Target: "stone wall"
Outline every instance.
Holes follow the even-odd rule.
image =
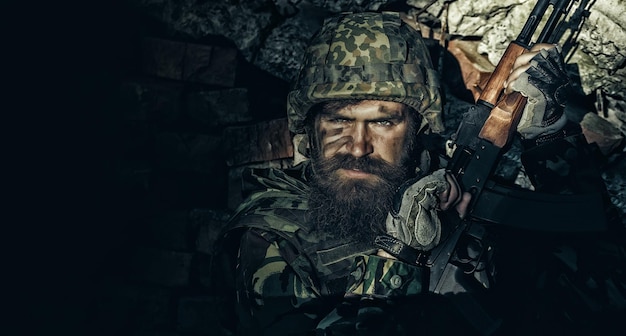
[[[286,82],[250,64],[233,44],[219,38],[192,40],[166,36],[157,30],[137,37],[137,48],[128,71],[119,84],[118,105],[120,110],[121,152],[115,170],[128,196],[128,207],[132,209],[124,243],[111,251],[108,262],[109,268],[98,274],[90,315],[86,317],[93,333],[123,335],[215,335],[215,320],[218,310],[209,285],[209,266],[215,240],[233,210],[242,201],[239,191],[239,175],[244,166],[286,166],[293,155],[285,116]]]

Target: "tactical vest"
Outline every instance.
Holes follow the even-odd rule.
[[[374,253],[376,249],[372,244],[356,243],[321,235],[310,227],[306,218],[308,210],[308,185],[301,179],[293,177],[299,175],[303,179],[307,167],[307,163],[297,169],[288,171],[273,169],[252,169],[244,173],[244,180],[253,182],[266,189],[262,192],[252,194],[237,210],[224,235],[224,240],[229,241],[228,246],[237,246],[242,232],[248,229],[255,229],[267,240],[278,244],[281,255],[292,268],[307,287],[320,296],[332,294],[345,290],[345,278],[348,274],[354,256]]]

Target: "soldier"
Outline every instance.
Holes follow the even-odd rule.
[[[226,295],[224,313],[234,312],[234,318],[226,317],[225,327],[239,334],[269,335],[444,334],[455,332],[468,334],[573,332],[589,314],[586,306],[560,311],[578,298],[578,265],[563,265],[567,254],[577,254],[576,245],[568,250],[553,250],[559,243],[542,245],[555,237],[505,231],[479,222],[459,231],[459,217],[465,217],[470,196],[460,188],[454,177],[438,166],[423,140],[426,136],[443,132],[442,103],[438,77],[420,34],[402,19],[399,13],[377,13],[346,13],[327,19],[307,50],[300,74],[288,97],[289,128],[302,139],[296,149],[307,158],[290,169],[253,169],[243,173],[250,195],[237,211],[218,246],[217,288]],[[563,191],[604,190],[603,182],[594,166],[593,149],[584,140],[577,125],[568,121],[563,111],[569,83],[558,47],[540,44],[518,58],[507,88],[531,95],[518,130],[524,139],[523,163],[537,190]],[[614,291],[612,308],[622,305],[624,282],[616,282],[616,267],[592,279],[599,288],[593,295]],[[400,204],[409,189],[418,215],[413,223],[394,220],[389,212]],[[604,302],[592,313],[609,314],[615,310],[600,309]],[[586,249],[596,245],[589,238],[582,244]]]

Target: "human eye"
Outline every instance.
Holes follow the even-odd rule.
[[[374,123],[377,126],[388,127],[390,127],[396,124],[395,123],[393,120],[387,119],[382,119],[380,120],[375,120]]]

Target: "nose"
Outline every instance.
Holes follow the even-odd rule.
[[[358,123],[352,127],[352,134],[351,141],[347,145],[349,151],[353,156],[357,158],[365,156],[370,154],[373,152],[373,148],[370,137],[369,133],[365,124]]]

